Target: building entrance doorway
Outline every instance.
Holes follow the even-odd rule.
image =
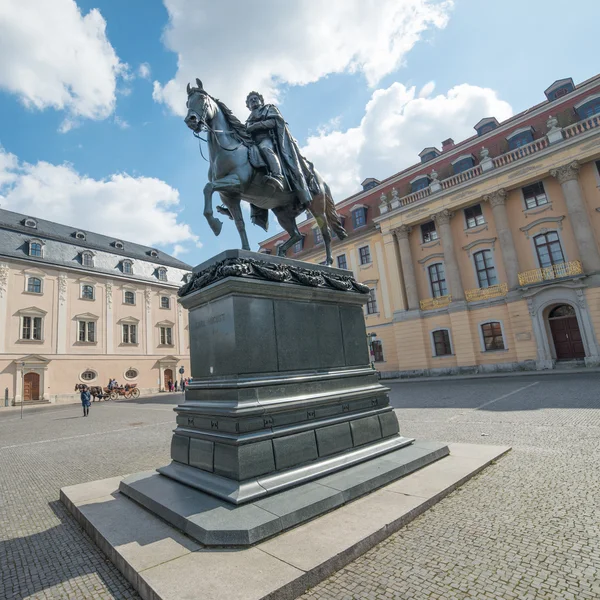
[[[173,382],[174,383],[173,373],[172,369],[168,368],[167,367],[164,371],[164,390],[169,390],[169,381]]]
[[[574,308],[570,305],[564,304],[556,307],[549,313],[548,319],[556,353],[557,360],[564,360],[585,358],[585,350]]]
[[[31,372],[24,375],[24,389],[23,393],[24,401],[36,401],[40,399],[40,374]]]

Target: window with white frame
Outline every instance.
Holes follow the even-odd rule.
[[[94,300],[95,294],[94,286],[89,284],[82,284],[81,287],[81,299],[90,300]]]
[[[474,253],[473,257],[478,280],[479,288],[487,288],[498,283],[495,267],[493,261],[491,250],[487,249]]]
[[[150,254],[150,256],[154,258],[158,257],[158,252],[155,250],[151,250],[149,254]]]
[[[526,209],[530,209],[539,206],[547,204],[549,200],[545,191],[542,180],[522,188],[522,191],[525,203]]]
[[[485,223],[482,211],[481,205],[479,204],[464,209],[464,213],[467,227],[469,229],[476,227]]]
[[[443,263],[436,263],[428,266],[428,272],[431,286],[432,294],[434,298],[445,296],[448,294],[445,277],[445,272]]]
[[[83,240],[87,239],[86,238],[86,236],[84,232],[78,231],[75,235],[76,239]]]
[[[137,344],[137,324],[123,323],[122,326],[122,344]]]
[[[370,248],[369,246],[365,246],[358,249],[359,253],[359,260],[361,265],[365,265],[371,263],[371,259]]]
[[[170,309],[170,298],[167,296],[161,296],[160,301],[160,308],[165,309]]]
[[[40,316],[33,316],[25,315],[21,317],[21,340],[42,341],[43,337],[43,318]]]
[[[434,241],[438,239],[438,235],[434,221],[430,221],[421,225],[422,243],[428,243]]]
[[[539,234],[533,238],[540,267],[542,268],[549,267],[556,264],[560,264],[565,262],[564,254],[561,245],[557,231],[547,231],[549,232]]]
[[[78,341],[82,343],[96,343],[96,325],[95,321],[78,320]]]
[[[447,329],[440,329],[432,332],[432,341],[434,356],[440,356],[451,355],[452,351],[449,330]]]
[[[120,250],[124,249],[124,245],[123,242],[119,241],[115,241],[114,244],[115,248],[120,249]]]
[[[122,272],[125,274],[133,274],[133,265],[132,261],[128,260],[123,260],[122,263]]]
[[[43,257],[43,245],[41,241],[37,240],[31,240],[28,244],[29,256],[36,257]]]
[[[371,288],[369,294],[369,298],[366,305],[366,310],[367,314],[374,314],[378,312],[376,289]]]
[[[157,275],[159,280],[162,281],[167,281],[167,272],[166,268],[162,267],[157,269]]]
[[[42,280],[37,277],[28,277],[27,284],[27,293],[42,294]]]
[[[126,290],[124,293],[124,304],[135,305],[135,292],[130,290]]]
[[[37,223],[35,219],[30,218],[26,218],[24,222],[24,224],[26,227],[37,228]]]
[[[172,346],[172,328],[169,326],[160,326],[160,344],[165,345]]]
[[[86,267],[93,267],[94,265],[94,261],[93,254],[90,252],[84,252],[82,253],[81,254],[81,264]]]
[[[484,351],[504,350],[505,348],[501,323],[497,321],[491,321],[481,325],[481,333]]]

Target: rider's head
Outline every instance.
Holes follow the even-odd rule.
[[[255,91],[251,91],[248,95],[246,99],[246,105],[249,110],[253,110],[253,109],[262,107],[264,104],[264,99],[262,95]]]

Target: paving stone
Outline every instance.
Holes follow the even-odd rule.
[[[510,445],[514,450],[416,520],[307,593],[302,600],[357,600],[365,598],[405,600],[517,599],[521,600],[600,599],[597,500],[600,495],[597,457],[600,453],[599,374],[539,376],[539,384],[478,409],[481,405],[537,381],[537,377],[391,383],[391,397],[404,436],[458,444]],[[139,599],[138,595],[77,524],[59,500],[60,487],[148,470],[168,464],[174,418],[172,407],[182,396],[163,394],[154,398],[92,404],[88,419],[80,418],[78,405],[26,410],[22,422],[14,411],[0,412],[0,599]]]

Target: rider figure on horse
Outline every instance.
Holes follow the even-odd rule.
[[[292,137],[282,116],[277,107],[271,104],[265,104],[262,95],[252,90],[247,96],[246,105],[251,112],[246,122],[246,129],[257,145],[269,171],[268,183],[282,192],[285,188],[284,182],[287,181],[289,188],[296,193],[303,208],[308,208],[312,200],[312,196],[309,186],[313,177],[312,170],[300,153],[296,140]]]

